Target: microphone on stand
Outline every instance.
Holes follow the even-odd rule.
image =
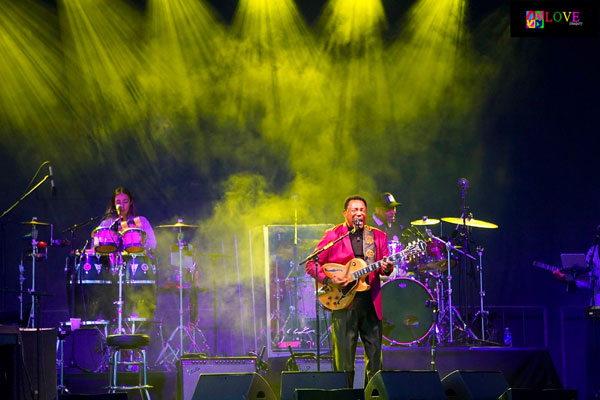
[[[465,190],[469,188],[469,181],[465,178],[460,178],[457,183],[458,187],[463,188],[461,189]]]
[[[352,232],[355,233],[356,233],[359,227],[360,222],[359,219],[360,218],[354,218],[353,222],[354,226],[354,228]]]

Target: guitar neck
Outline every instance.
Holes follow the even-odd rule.
[[[394,261],[405,258],[402,250],[401,252],[395,253],[385,258],[358,270],[352,273],[352,276],[354,280],[360,279],[361,277],[366,275],[379,268],[380,268],[382,263],[389,260]]]
[[[558,270],[559,268],[552,265],[547,264],[536,261],[534,261],[533,264],[535,266],[546,270],[553,271]]]

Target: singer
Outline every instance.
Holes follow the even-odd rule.
[[[142,229],[145,233],[145,248],[148,250],[154,250],[156,247],[156,239],[150,223],[145,217],[137,215],[137,211],[134,199],[130,191],[124,187],[119,187],[114,190],[113,195],[108,204],[105,215],[105,219],[101,222],[100,227],[110,227],[117,224],[119,231],[123,231],[123,229],[129,227]]]
[[[389,275],[393,269],[393,262],[385,261],[381,267],[367,276],[367,282],[370,286],[369,290],[357,293],[352,303],[346,308],[332,312],[332,330],[334,370],[346,372],[348,388],[353,387],[355,356],[358,336],[359,334],[364,347],[366,377],[368,382],[382,366],[382,305],[380,291],[380,275]],[[363,258],[369,265],[388,256],[387,235],[380,230],[366,225],[367,213],[367,201],[359,196],[351,196],[345,200],[343,213],[345,222],[334,227],[327,231],[316,248],[321,248],[350,231],[351,234],[319,255],[319,264],[332,263],[345,264],[353,258]],[[347,285],[350,281],[336,277],[330,280],[319,268],[318,281],[324,283],[332,283],[338,285]],[[316,264],[311,260],[306,265],[306,273],[315,278]]]
[[[111,267],[115,281],[120,263],[124,264],[124,279],[128,283],[125,288],[125,318],[142,318],[151,319],[154,315],[156,304],[156,278],[157,272],[152,253],[157,244],[154,232],[150,223],[144,216],[138,216],[134,198],[129,190],[124,187],[118,187],[114,191],[105,213],[105,218],[98,228],[108,228],[118,231],[119,242],[118,251],[109,255]],[[114,287],[111,293],[105,293],[105,297],[109,297],[108,303],[114,302]],[[114,312],[108,312],[109,318],[114,316]]]

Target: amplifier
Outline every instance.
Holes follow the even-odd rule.
[[[256,372],[256,357],[208,357],[200,355],[193,355],[189,354],[184,356],[177,362],[177,382],[177,400],[191,400],[201,374],[236,373],[241,373]]]

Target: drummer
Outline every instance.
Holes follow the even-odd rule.
[[[396,201],[395,197],[389,192],[385,192],[377,195],[374,202],[374,212],[371,216],[371,225],[376,227],[386,233],[388,237],[388,246],[389,254],[393,254],[402,250],[402,244],[401,244],[403,229],[402,225],[396,222],[396,207],[402,205],[401,203]],[[396,260],[394,270],[388,278],[393,278],[407,275],[407,266],[405,262]],[[386,280],[387,276],[382,279]]]
[[[131,193],[127,188],[120,186],[115,189],[112,197],[107,207],[105,218],[98,227],[116,227],[121,233],[124,229],[131,228],[137,228],[145,231],[145,242],[144,246],[146,250],[154,250],[156,247],[156,240],[154,232],[150,223],[144,216],[138,216],[134,199]]]
[[[396,222],[396,207],[402,205],[402,203],[396,201],[395,197],[389,192],[379,193],[374,202],[374,212],[371,216],[372,225],[385,232],[388,236],[388,241],[393,241],[400,242],[403,226]]]
[[[151,225],[145,217],[137,214],[134,197],[127,188],[120,186],[115,189],[106,211],[105,218],[98,228],[110,228],[118,231],[123,239],[123,261],[126,265],[125,278],[128,283],[124,289],[125,293],[125,314],[127,318],[138,318],[149,319],[153,317],[156,305],[156,287],[155,282],[156,272],[156,266],[153,261],[152,252],[156,247],[156,238]],[[116,265],[117,252],[110,255],[112,265]],[[134,241],[125,241],[128,232],[134,236]],[[143,237],[138,237],[142,234],[138,230],[144,231]]]

